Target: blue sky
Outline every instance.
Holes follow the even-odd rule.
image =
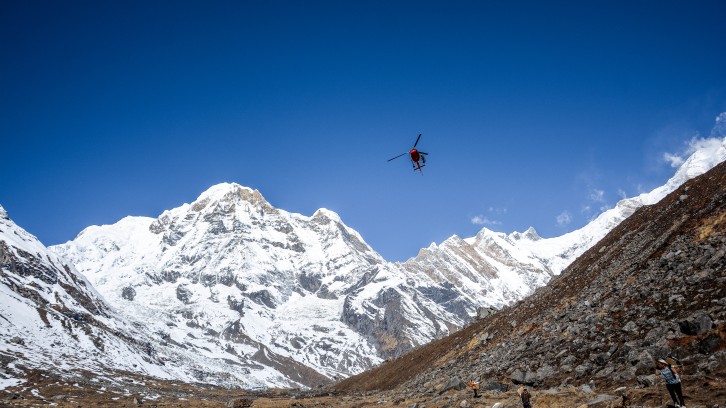
[[[726,1],[601,1],[589,2],[457,1],[373,1],[369,2],[223,1],[0,1],[0,202],[14,221],[48,245],[66,242],[87,226],[113,223],[127,215],[157,216],[163,211],[191,201],[214,183],[234,182],[257,189],[276,207],[310,216],[320,206],[334,210],[387,260],[400,261],[416,255],[419,249],[454,235],[474,236],[483,226],[507,233],[533,226],[545,238],[580,228],[603,208],[664,183],[674,173],[663,153],[682,154],[694,137],[707,137],[717,115],[726,110]],[[424,175],[412,172],[405,157],[388,163],[389,158],[407,151],[421,131],[420,149],[429,153]]]

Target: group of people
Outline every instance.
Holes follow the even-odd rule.
[[[530,404],[531,395],[528,390],[524,385],[520,385],[518,392],[524,408],[531,408],[531,402]],[[478,393],[479,387],[479,383],[475,379],[471,379],[469,386],[474,392],[474,398],[479,398],[482,396]]]
[[[659,359],[656,363],[657,367],[655,373],[661,376],[665,379],[666,386],[675,406],[679,408],[686,408],[683,395],[680,376],[676,368],[667,361],[663,359]],[[520,385],[518,392],[523,408],[532,408],[531,402],[531,395],[529,391],[524,385]],[[472,379],[468,387],[474,390],[474,398],[482,397],[478,393],[479,387],[479,383]]]

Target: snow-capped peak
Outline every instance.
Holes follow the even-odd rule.
[[[192,204],[193,209],[198,210],[210,203],[229,201],[232,202],[239,200],[245,201],[258,206],[271,206],[261,194],[258,190],[243,186],[236,183],[220,183],[211,187],[202,193]]]
[[[254,190],[248,187],[232,182],[233,183],[224,182],[212,186],[200,194],[196,201],[204,200],[208,198],[210,199],[221,198],[230,192],[243,191],[251,194]]]
[[[128,217],[113,225],[89,228],[75,240],[54,248],[78,267],[122,314],[146,327],[148,332],[160,334],[164,343],[168,337],[180,344],[194,343],[205,355],[187,357],[200,364],[211,364],[210,375],[228,376],[230,353],[254,375],[239,374],[240,381],[249,385],[312,385],[320,378],[359,371],[379,361],[372,346],[362,333],[353,332],[339,317],[351,288],[369,276],[374,276],[383,259],[369,247],[358,233],[346,226],[335,212],[322,208],[310,217],[274,208],[255,190],[232,183],[222,183],[207,189],[194,202],[164,211],[158,218]],[[279,370],[289,363],[291,372],[305,366],[318,371],[320,377],[302,378]],[[323,339],[340,350],[333,359],[327,351],[313,349]],[[213,342],[208,338],[220,335],[223,341]],[[285,365],[277,363],[285,359],[291,359]]]
[[[334,222],[343,224],[342,220],[339,215],[335,212],[324,208],[320,208],[313,214],[312,219],[328,219]]]
[[[515,231],[508,236],[513,240],[517,241],[519,240],[526,239],[532,241],[536,241],[542,239],[537,232],[533,227],[529,227],[525,232],[521,233]]]

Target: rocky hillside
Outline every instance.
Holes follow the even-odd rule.
[[[596,390],[653,385],[657,379],[653,374],[654,359],[674,355],[682,360],[686,395],[709,395],[709,388],[723,388],[726,377],[726,163],[722,163],[707,173],[689,181],[655,205],[642,207],[544,287],[526,299],[485,318],[446,338],[438,340],[367,372],[335,384],[333,388],[339,392],[391,390],[402,400],[414,398],[418,394],[437,395],[451,388],[461,389],[470,378],[479,378],[487,389],[506,389],[512,384],[523,383],[541,389],[555,389],[568,385]]]

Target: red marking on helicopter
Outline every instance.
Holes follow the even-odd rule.
[[[413,167],[413,171],[418,170],[422,175],[422,167],[424,167],[426,162],[425,156],[429,154],[415,149],[420,139],[422,134],[419,134],[414,144],[412,149],[408,153],[403,153],[388,160],[388,162],[405,155],[405,154],[409,154]]]

